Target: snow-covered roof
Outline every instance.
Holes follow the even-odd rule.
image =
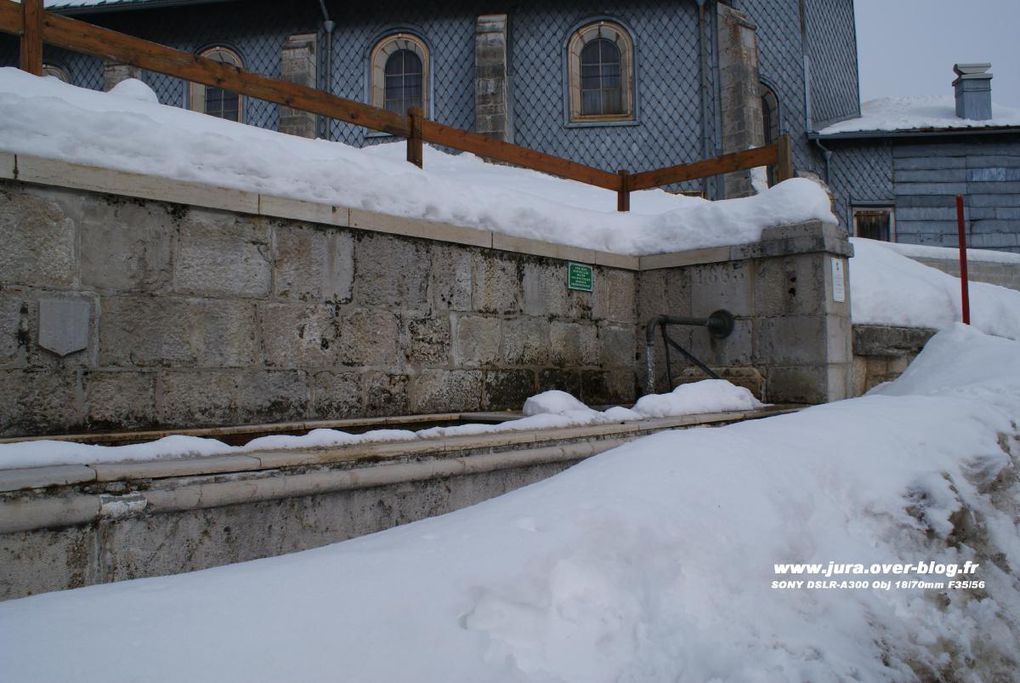
[[[874,134],[878,136],[884,134],[1020,127],[1020,110],[993,104],[993,119],[981,121],[960,118],[956,115],[954,98],[950,96],[928,96],[924,97],[900,97],[876,99],[863,103],[861,116],[829,126],[818,132],[818,136],[853,136],[857,134]]]

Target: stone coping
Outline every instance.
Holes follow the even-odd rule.
[[[806,235],[809,226],[817,228],[817,222],[766,229],[760,243],[705,248],[642,256],[625,255],[565,245],[429,220],[397,216],[371,211],[216,186],[0,151],[0,179],[133,197],[277,218],[281,218],[498,250],[633,271],[640,271],[714,263],[783,254],[824,251],[850,256],[853,250],[840,244],[840,228],[823,224],[822,235]]]
[[[710,413],[605,424],[531,430],[493,432],[480,434],[418,439],[407,441],[386,441],[304,449],[271,449],[226,455],[83,465],[60,465],[0,470],[0,492],[12,492],[80,484],[117,482],[199,476],[229,473],[252,473],[283,468],[326,466],[346,468],[384,464],[403,460],[425,458],[447,458],[468,453],[489,452],[582,440],[624,438],[667,429],[720,424],[767,417],[797,411],[800,407],[773,406],[758,410]]]

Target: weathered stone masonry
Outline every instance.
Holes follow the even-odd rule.
[[[519,408],[525,397],[547,387],[565,388],[592,404],[633,400],[634,272],[597,267],[595,293],[571,292],[564,287],[561,260],[308,223],[7,182],[0,186],[0,230],[5,248],[0,256],[0,422],[2,435],[149,425],[186,426],[310,418],[322,419],[463,410]],[[85,300],[92,310],[87,349],[60,358],[37,345],[39,300],[52,297]]]
[[[631,403],[646,386],[644,323],[658,314],[705,316],[722,307],[737,316],[735,333],[725,340],[710,340],[705,329],[675,331],[696,356],[771,402],[821,402],[843,398],[850,392],[849,243],[839,228],[816,223],[768,228],[759,243],[639,257],[624,256],[518,238],[480,230],[32,158],[6,155],[0,168],[8,179],[0,182],[0,287],[0,436],[143,427],[178,427],[521,408],[525,397],[552,387],[569,391],[590,405]],[[565,272],[570,261],[594,264],[594,292],[568,290]],[[656,391],[666,390],[661,342],[656,342]]]

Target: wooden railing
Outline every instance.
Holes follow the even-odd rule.
[[[423,141],[473,153],[478,156],[585,183],[616,192],[618,211],[629,211],[630,192],[762,166],[775,165],[777,182],[792,177],[790,139],[785,135],[778,143],[701,161],[637,173],[622,171],[614,173],[426,119],[419,109],[411,109],[404,115],[327,93],[307,86],[271,78],[199,56],[63,16],[44,11],[42,0],[0,0],[0,32],[20,36],[20,68],[35,75],[42,75],[42,45],[49,44],[72,51],[131,65],[151,71],[226,90],[401,137],[407,139],[407,160],[421,167],[423,163]]]

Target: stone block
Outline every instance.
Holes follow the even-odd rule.
[[[431,299],[433,310],[470,311],[472,302],[472,263],[474,258],[471,251],[461,247],[452,247],[444,245],[434,245],[432,252],[432,259],[430,277]]]
[[[515,370],[498,370],[485,372],[481,406],[483,410],[520,410],[527,398],[537,393],[537,384],[535,372],[531,370],[517,369]]]
[[[404,374],[394,374],[383,372],[367,372],[362,379],[365,389],[365,404],[364,415],[368,417],[402,415],[409,414],[410,408],[409,382],[410,378]]]
[[[223,297],[264,298],[269,294],[272,280],[269,231],[264,219],[217,211],[191,208],[182,222],[174,269],[174,291],[184,294]]]
[[[481,406],[483,373],[479,371],[457,370],[426,370],[413,377],[410,394],[410,406],[412,414],[421,414],[479,410]]]
[[[398,315],[385,310],[361,309],[346,315],[340,320],[339,334],[334,343],[338,344],[337,352],[341,363],[350,366],[376,367],[390,369],[398,365],[399,361],[397,345],[399,330]]]
[[[48,369],[44,370],[12,370],[0,371],[0,437],[48,434],[75,431],[83,428],[85,416],[83,394],[80,372],[73,369],[57,370]]]
[[[0,280],[4,285],[19,284],[59,287],[73,286],[78,276],[76,240],[77,236],[75,221],[68,216],[60,202],[56,201],[52,193],[17,191],[0,191],[0,204],[5,208],[0,214],[0,274]]]
[[[99,328],[99,363],[103,366],[183,366],[196,365],[206,367],[248,367],[257,361],[255,306],[244,302],[133,296],[104,298]]]
[[[852,346],[854,355],[874,357],[892,358],[916,355],[937,331],[933,329],[859,324],[853,326],[852,332],[853,338]]]
[[[550,351],[549,332],[549,323],[547,319],[525,316],[504,320],[502,324],[499,349],[499,356],[501,363],[510,366],[531,365],[544,365],[548,360]]]
[[[606,389],[607,389],[606,404],[631,405],[636,399],[638,386],[636,375],[632,369],[610,369],[605,372]]]
[[[30,307],[22,289],[3,288],[0,292],[0,366],[24,365],[31,336],[30,317]]]
[[[116,430],[148,427],[157,422],[155,399],[156,374],[152,372],[110,371],[91,370],[84,374],[84,385],[86,405],[86,420],[91,428]]]
[[[773,316],[804,315],[818,314],[824,310],[821,306],[826,296],[826,275],[822,267],[828,262],[826,258],[811,254],[803,254],[789,257],[762,259],[756,262],[756,276],[754,284],[754,299],[756,315],[769,317]]]
[[[455,367],[477,367],[495,364],[499,357],[501,330],[501,319],[471,315],[467,316],[457,316],[454,321],[454,328],[453,363]]]
[[[691,315],[691,293],[690,270],[686,268],[674,268],[672,269],[661,269],[641,272],[638,289],[638,321],[642,326],[651,318],[663,314],[681,316]]]
[[[570,367],[593,366],[598,364],[600,356],[596,326],[592,324],[553,321],[549,326],[550,344],[550,360],[554,365],[562,367]]]
[[[331,229],[320,229],[283,222],[274,224],[274,292],[277,297],[305,301],[329,301],[339,303],[351,302],[354,272],[353,259],[353,239],[349,233]]]
[[[571,318],[590,318],[593,300],[593,293],[569,290],[567,286],[566,263],[535,260],[524,263],[521,285],[523,292],[523,309],[528,316],[551,316]]]
[[[311,395],[311,407],[310,418],[318,420],[354,418],[361,415],[363,407],[361,375],[355,372],[320,371],[311,375],[309,379]]]
[[[799,365],[798,366],[776,367],[767,368],[766,377],[767,401],[774,403],[805,403],[812,404],[823,403],[829,400],[828,384],[829,376],[827,365]]]
[[[161,292],[166,290],[171,280],[171,257],[177,228],[169,205],[155,202],[146,202],[107,195],[97,195],[85,204],[81,228],[81,277],[83,285],[102,290]]]
[[[768,318],[756,321],[754,355],[755,364],[764,366],[801,364],[808,365],[820,365],[827,362],[828,333],[825,316],[789,316],[785,317]]]
[[[520,265],[517,259],[510,257],[501,257],[491,253],[477,253],[473,263],[472,278],[472,307],[476,312],[499,314],[516,314],[522,310],[522,281],[523,275],[520,271]]]
[[[297,420],[308,418],[310,395],[305,373],[297,370],[249,370],[237,376],[237,391],[238,421],[243,424]]]
[[[159,421],[163,426],[178,427],[198,427],[239,423],[238,394],[238,381],[243,371],[220,369],[162,371],[157,378],[156,399]]]
[[[581,393],[578,398],[585,404],[593,407],[606,405],[614,401],[609,386],[609,373],[602,370],[581,370]]]
[[[754,314],[754,300],[755,264],[750,261],[733,261],[726,263],[699,265],[690,267],[691,299],[691,315],[695,317],[706,317],[716,310],[726,310],[736,316],[746,316]]]
[[[355,273],[354,293],[356,303],[363,306],[389,306],[400,307],[405,310],[427,308],[431,252],[428,243],[413,240],[382,235],[364,234],[355,241]]]
[[[451,326],[449,316],[430,318],[412,318],[403,320],[406,337],[406,358],[409,363],[433,367],[444,367],[449,366],[452,348],[451,333]]]
[[[634,326],[601,325],[598,329],[600,355],[599,362],[603,368],[633,368],[636,362],[635,358],[637,338]]]
[[[319,304],[262,303],[257,306],[258,321],[263,359],[267,366],[279,368],[301,368],[310,369],[331,367],[339,362],[341,345],[338,341],[341,328],[339,307]]]
[[[550,368],[539,370],[538,377],[538,391],[557,390],[564,391],[575,397],[581,396],[581,378],[580,371],[568,369]]]
[[[695,327],[690,329],[689,334],[690,343],[685,348],[710,367],[720,366],[749,365],[754,357],[753,330],[753,321],[749,319],[736,319],[732,333],[728,337],[721,339],[713,338],[706,328]],[[670,335],[675,337],[679,327],[670,327]],[[689,363],[685,359],[679,358],[679,354],[673,353],[681,363]]]
[[[599,268],[595,274],[595,288],[592,315],[596,320],[606,320],[625,323],[635,323],[637,310],[636,292],[636,275],[631,272],[613,269]]]

